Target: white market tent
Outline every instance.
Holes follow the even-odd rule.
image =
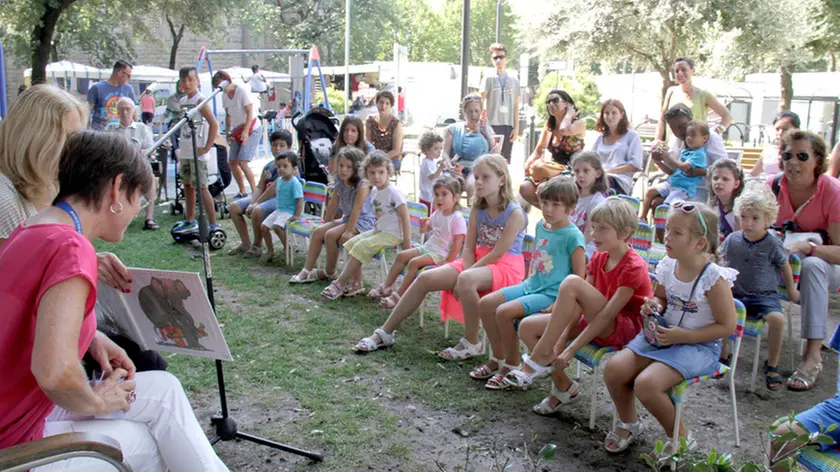
[[[176,82],[178,79],[178,72],[170,69],[156,66],[146,65],[137,65],[133,67],[131,81],[148,82],[161,82],[165,83],[170,82]]]
[[[245,83],[249,80],[252,75],[251,69],[245,67],[235,66],[233,67],[221,69],[229,73],[234,81]],[[291,81],[289,74],[282,73],[264,70],[260,70],[261,73],[269,83],[277,82],[284,83],[290,83]],[[207,71],[198,75],[202,84],[210,84],[211,75]]]
[[[85,79],[90,79],[94,81],[103,80],[110,76],[110,70],[105,70],[82,64],[66,61],[59,61],[47,65],[46,70],[47,78],[54,82],[59,78],[68,79],[72,78]],[[28,67],[24,72],[24,77],[27,83],[31,77],[32,69]]]

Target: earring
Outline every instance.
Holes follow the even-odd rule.
[[[123,210],[123,205],[120,201],[115,202],[119,205],[119,209],[117,210],[114,209],[114,204],[112,203],[109,208],[109,209],[112,213],[116,215],[120,214]]]

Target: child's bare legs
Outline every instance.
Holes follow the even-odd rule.
[[[249,249],[251,246],[251,240],[245,218],[245,209],[234,203],[228,205],[228,210],[237,232],[240,237],[241,243],[238,248],[238,250],[243,251]],[[256,236],[261,233],[259,226],[254,226],[254,234],[255,246],[256,244]]]
[[[342,272],[339,276],[337,280],[342,287],[351,279],[356,280],[361,280],[361,276],[362,264],[359,260],[354,257],[348,255],[347,262]]]
[[[546,313],[542,313],[529,316],[521,321],[519,327],[519,337],[525,344],[529,353],[532,353],[534,348],[543,334],[550,319],[551,315]]]
[[[264,225],[261,225],[260,228],[261,236],[265,243],[266,247],[266,252],[264,255],[264,260],[271,259],[274,255],[274,247],[273,240],[271,234],[270,229]]]
[[[412,259],[420,255],[420,251],[417,249],[410,249],[404,250],[398,252],[392,265],[389,273],[383,285],[387,287],[393,286],[402,271],[409,263]]]
[[[431,256],[425,255],[422,255],[415,257],[409,261],[402,284],[397,293],[402,296],[413,282],[418,271],[423,268],[429,266],[434,266],[435,263]]]
[[[652,187],[645,192],[645,197],[643,201],[640,214],[640,218],[646,220],[651,208],[656,208],[661,202],[656,203],[657,198],[661,200],[661,195],[656,187]]]
[[[523,305],[520,301],[514,300],[509,302],[504,303],[496,309],[495,324],[499,334],[504,351],[506,364],[514,366],[518,366],[521,362],[521,356],[517,333],[514,327],[514,321],[522,319],[525,315],[525,309]],[[501,375],[507,372],[500,372]]]
[[[264,209],[257,204],[251,209],[251,213],[250,217],[254,235],[253,240],[253,247],[261,247],[263,239],[262,235],[261,226],[264,220],[266,215]]]
[[[450,290],[454,288],[459,275],[457,269],[447,265],[430,270],[419,275],[415,281],[408,288],[381,328],[386,333],[391,334],[417,309],[429,293],[445,290]],[[378,344],[382,341],[376,333],[370,337]]]
[[[459,275],[455,286],[455,290],[461,304],[464,315],[465,327],[465,333],[464,338],[472,344],[477,344],[479,341],[478,333],[479,327],[479,312],[478,308],[479,300],[479,292],[491,290],[492,286],[492,271],[487,267],[480,267],[473,269],[467,269]],[[455,347],[456,350],[461,350],[465,348],[460,342]]]
[[[287,242],[286,233],[284,229],[279,226],[275,225],[274,225],[273,229],[275,233],[278,237],[283,247],[285,253],[288,249],[287,246]]]
[[[204,209],[207,215],[209,225],[210,224],[216,224],[215,203],[211,194],[206,186],[201,186],[201,196]]]
[[[772,312],[765,315],[765,319],[769,325],[768,334],[768,366],[775,367],[779,365],[784,334],[785,318],[783,314],[779,312]]]
[[[607,361],[604,370],[604,380],[620,420],[625,423],[632,423],[638,421],[634,392],[634,381],[643,370],[652,364],[652,360],[638,355],[629,349],[623,349]],[[621,437],[625,438],[629,436],[630,432],[622,428],[616,428],[616,433]],[[608,439],[605,443],[606,449],[615,449],[618,444]]]
[[[340,253],[339,245],[344,243],[348,240],[344,238],[344,234],[347,228],[347,224],[343,223],[330,229],[325,233],[326,255],[326,263],[325,268],[326,274],[330,275],[335,273]]]
[[[185,182],[184,185],[184,197],[186,205],[185,212],[185,217],[187,221],[196,221],[196,198],[195,187]]]
[[[304,270],[309,271],[315,268],[319,256],[326,240],[326,236],[331,230],[339,233],[343,233],[346,224],[339,221],[330,221],[316,228],[313,233],[310,239],[310,243],[304,267]],[[330,254],[329,245],[327,245],[327,272],[330,273]],[[334,272],[337,261],[338,251],[336,246],[336,250],[335,259],[332,264],[332,272]]]
[[[498,357],[506,354],[505,345],[497,323],[496,314],[499,307],[507,303],[502,291],[495,291],[481,298],[478,306],[479,316],[490,344],[491,354],[491,359],[487,362],[477,367],[472,371],[475,373],[481,373],[477,371],[495,372],[500,366],[499,362],[493,360],[494,357],[499,359],[499,361],[504,361],[507,357]]]
[[[673,436],[673,428],[676,409],[667,392],[684,379],[680,373],[668,365],[658,362],[653,362],[636,377],[634,389],[636,395],[649,412],[655,416],[669,438]],[[681,422],[679,435],[685,438],[687,433],[683,422]]]

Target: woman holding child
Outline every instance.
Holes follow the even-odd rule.
[[[475,187],[475,180],[471,174],[476,161],[480,156],[497,150],[492,128],[486,123],[481,123],[481,115],[483,110],[482,97],[478,94],[470,94],[464,97],[462,104],[462,110],[465,121],[453,124],[447,127],[445,135],[443,149],[447,160],[458,169],[465,180],[468,200],[471,200]]]
[[[802,233],[812,233],[807,241],[792,242],[790,232],[785,237],[785,246],[789,254],[796,254],[803,259],[800,278],[801,334],[806,343],[802,358],[796,370],[787,383],[788,389],[798,391],[811,390],[823,369],[821,351],[822,342],[827,336],[827,320],[829,297],[840,285],[840,211],[840,182],[824,174],[826,166],[826,147],[822,138],[808,131],[796,130],[783,135],[781,146],[781,159],[782,173],[769,177],[766,181],[778,198],[779,208],[776,224],[790,227],[790,231]]]
[[[2,317],[7,329],[0,335],[0,400],[0,449],[72,431],[102,433],[118,441],[125,459],[134,470],[152,471],[177,470],[228,471],[209,443],[177,378],[161,371],[139,373],[124,351],[96,329],[97,257],[91,242],[98,239],[117,243],[140,209],[140,198],[154,182],[149,164],[126,137],[112,133],[81,131],[68,138],[58,165],[58,191],[51,206],[31,217],[13,231],[0,252],[0,304],[5,307]],[[41,471],[72,469],[92,470],[100,463],[86,457],[37,468]],[[91,354],[103,376],[101,382],[90,384],[79,361],[85,353]]]

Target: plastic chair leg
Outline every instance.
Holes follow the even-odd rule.
[[[679,438],[681,414],[682,412],[682,407],[684,402],[680,402],[675,405],[676,409],[672,436],[671,441],[672,449],[677,448],[680,443]],[[671,469],[672,471],[676,470],[676,463],[672,463]]]
[[[580,360],[577,360],[576,372],[575,379],[578,380],[581,378],[581,364]]]
[[[425,306],[425,301],[426,300],[422,301],[419,309],[420,311],[419,325],[421,329],[424,328],[424,324]]]
[[[447,319],[444,324],[444,335],[445,339],[448,339],[449,337],[449,319]]]
[[[736,447],[740,447],[739,423],[738,422],[737,405],[734,375],[729,375],[729,383],[730,397],[733,419],[733,423],[735,439],[735,443]]]
[[[788,338],[790,369],[794,370],[796,366],[796,360],[793,336],[792,320],[791,307],[789,306],[785,309],[785,313],[787,321]]]
[[[590,384],[591,390],[590,411],[589,426],[590,430],[593,430],[595,425],[596,405],[597,400],[596,395],[599,384],[598,380],[599,378],[599,370],[597,364],[593,370],[593,378]],[[580,366],[580,362],[578,362],[578,369]]]
[[[755,392],[755,384],[757,377],[760,359],[761,337],[760,333],[756,338],[756,344],[754,358],[751,380],[749,386],[747,390],[749,392]]]

